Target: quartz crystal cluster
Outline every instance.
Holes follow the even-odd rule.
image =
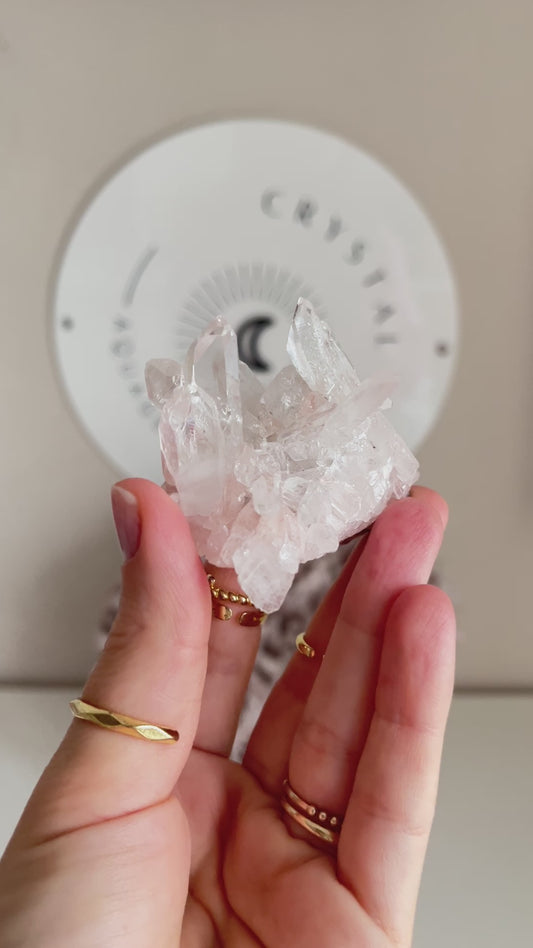
[[[289,330],[287,350],[291,363],[265,386],[239,358],[236,334],[219,316],[191,346],[183,364],[167,359],[149,361],[145,370],[149,398],[161,411],[159,431],[166,488],[175,496],[188,521],[199,553],[213,565],[234,567],[243,590],[260,610],[271,613],[280,607],[300,564],[336,550],[340,542],[369,525],[393,498],[405,497],[418,475],[418,462],[381,412],[390,406],[391,383],[369,379],[361,382],[327,326],[304,299],[299,301]]]

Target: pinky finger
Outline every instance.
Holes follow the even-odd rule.
[[[372,721],[363,753],[360,760],[339,843],[338,862],[340,878],[379,926],[392,938],[408,943],[412,929],[418,891],[429,834],[434,814],[444,733],[453,689],[455,646],[455,621],[451,601],[439,590],[429,585],[409,589],[400,595],[392,609],[387,623]]]

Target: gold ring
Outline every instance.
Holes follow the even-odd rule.
[[[222,589],[222,588],[216,585],[215,577],[211,574],[207,574],[207,577],[212,597],[215,599],[223,601],[227,601],[244,605],[249,605],[255,608],[250,598],[246,595]]]
[[[240,625],[245,626],[258,626],[262,624],[266,617],[266,613],[256,608],[249,597],[243,594],[223,589],[216,584],[215,576],[208,573],[207,577],[210,589],[212,600],[212,614],[214,618],[224,621],[229,621],[234,615],[234,611],[228,603],[247,606],[251,606],[251,610],[247,610],[240,613],[236,618]]]
[[[324,826],[315,822],[301,813],[290,804],[288,800],[284,799],[281,802],[281,806],[290,817],[311,834],[323,841],[335,846],[338,844],[339,833],[331,830]]]
[[[331,814],[314,804],[309,803],[299,796],[289,783],[288,779],[285,779],[283,785],[283,792],[285,797],[291,805],[295,807],[300,813],[312,819],[322,826],[327,826],[334,832],[339,832],[343,821],[343,817],[339,815]]]
[[[306,641],[305,637],[305,633],[299,633],[296,638],[295,643],[296,648],[298,652],[308,658],[313,658],[316,654],[316,650]]]
[[[71,711],[74,717],[84,720],[110,730],[121,733],[134,738],[162,743],[176,743],[179,739],[179,733],[175,730],[148,723],[137,719],[93,706],[80,699],[75,699],[69,702]]]

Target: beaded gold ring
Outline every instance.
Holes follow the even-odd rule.
[[[246,610],[240,613],[236,618],[240,625],[249,627],[261,625],[267,614],[256,608],[249,597],[243,594],[223,589],[217,585],[215,577],[211,574],[207,574],[208,581],[213,602],[212,605],[212,613],[214,618],[224,621],[229,621],[234,615],[234,611],[229,604],[238,605],[251,606],[251,610]]]

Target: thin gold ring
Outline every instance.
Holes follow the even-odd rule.
[[[84,720],[101,727],[139,739],[169,744],[179,741],[179,733],[172,729],[163,727],[146,722],[121,714],[93,706],[80,699],[75,699],[69,702],[72,715],[79,719]]]
[[[283,792],[286,798],[299,812],[324,826],[328,826],[333,832],[339,832],[343,821],[343,817],[335,814],[331,814],[314,804],[309,803],[299,796],[289,783],[288,779],[285,779],[283,785]]]
[[[281,799],[281,806],[292,819],[312,835],[329,844],[335,846],[338,844],[339,833],[331,830],[324,826],[315,822],[311,819],[298,811],[287,799]]]
[[[316,654],[316,650],[306,641],[305,637],[305,633],[299,633],[296,638],[295,643],[296,648],[299,653],[303,655],[307,658],[314,658]]]

